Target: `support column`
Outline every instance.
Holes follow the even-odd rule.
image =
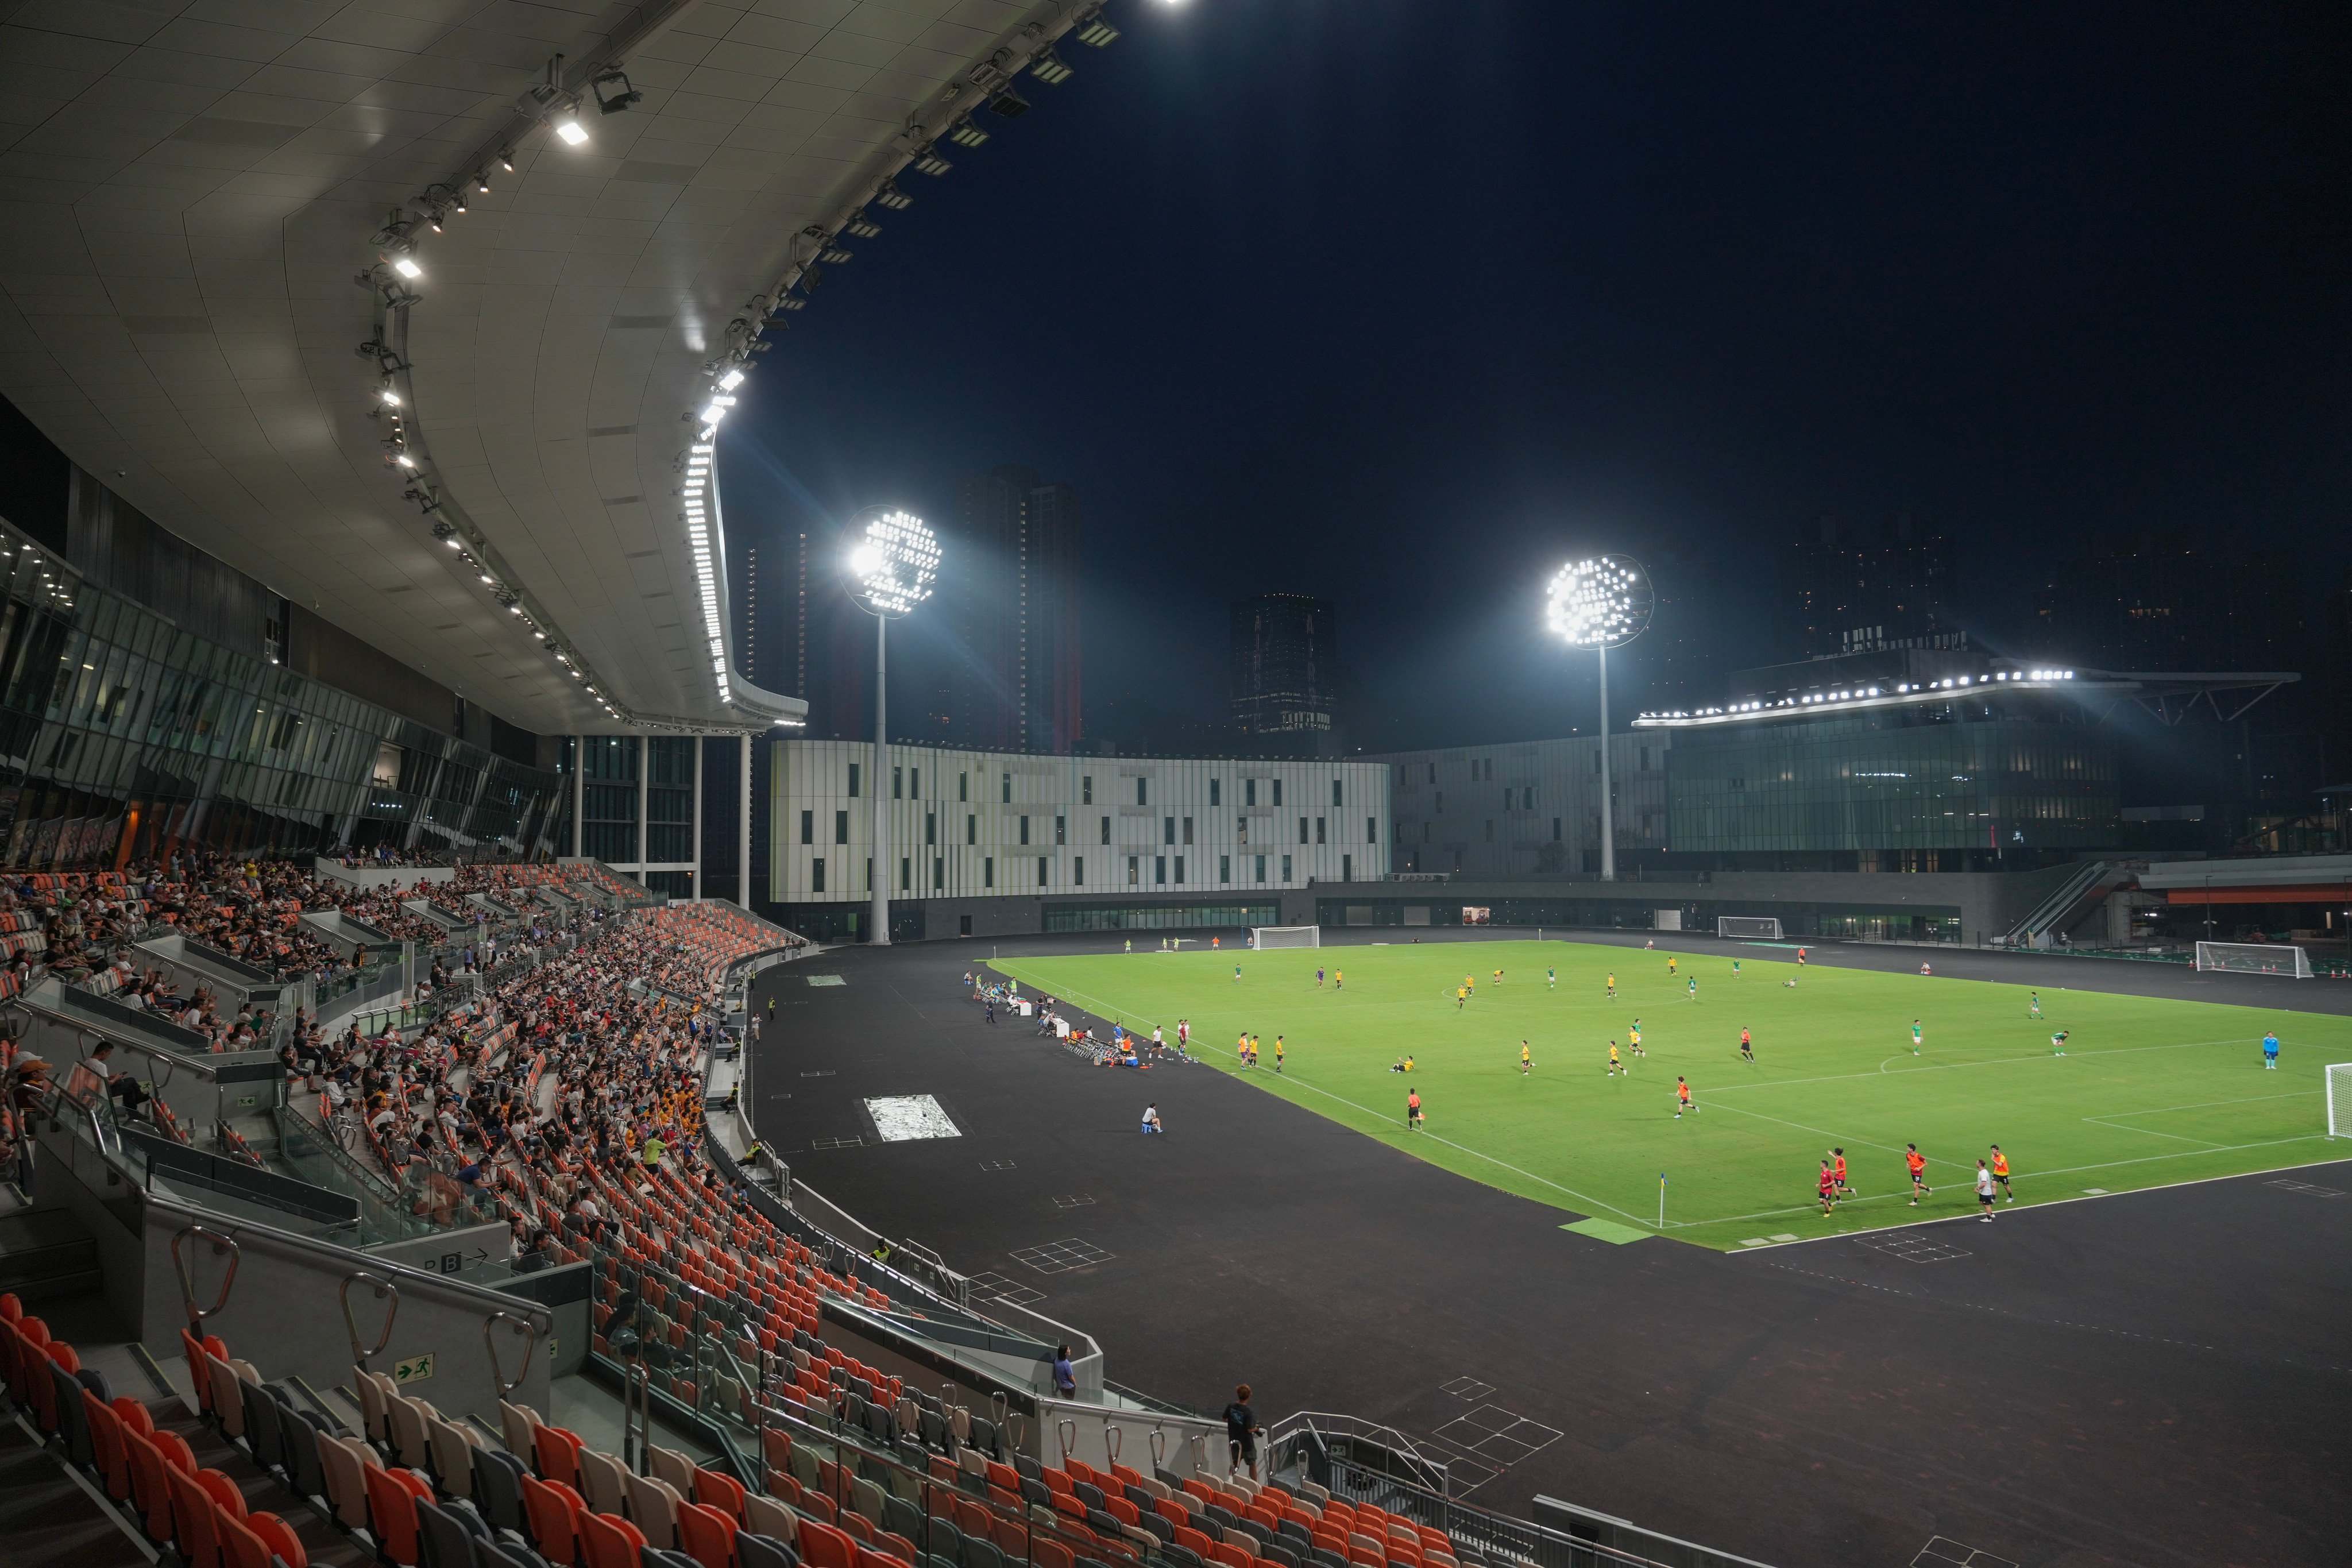
[[[703,895],[701,818],[703,811],[702,794],[704,773],[703,763],[704,736],[694,739],[693,751],[694,763],[691,809],[691,842],[693,852],[692,886],[698,901]]]
[[[751,855],[752,795],[752,755],[759,738],[747,734],[741,738],[741,767],[740,771],[741,807],[739,823],[739,863],[738,902],[747,911],[752,908]]]

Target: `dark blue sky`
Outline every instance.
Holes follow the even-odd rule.
[[[1086,516],[1089,703],[1130,689],[1171,708],[1211,710],[1223,696],[1223,607],[1232,595],[1275,588],[1329,595],[1359,691],[1354,738],[1373,746],[1552,734],[1589,720],[1590,678],[1535,635],[1543,578],[1572,549],[1695,547],[1720,558],[1733,590],[1717,627],[1727,667],[1769,656],[1776,547],[1815,517],[1911,511],[1957,532],[1971,629],[1998,644],[2033,587],[2088,546],[2158,528],[2305,548],[2340,573],[2352,464],[2352,62],[2343,7],[1615,5],[1373,0],[1114,0],[1109,49],[1064,46],[1073,79],[1021,87],[1035,106],[938,178],[901,177],[918,202],[834,269],[757,374],[724,442],[731,534],[893,500],[945,519],[960,472],[1015,461],[1078,486]]]

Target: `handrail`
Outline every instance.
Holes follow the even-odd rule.
[[[528,1377],[537,1337],[536,1328],[530,1321],[501,1310],[494,1310],[484,1318],[483,1332],[486,1352],[497,1397],[501,1402]],[[523,1348],[518,1376],[512,1380],[505,1379],[492,1329],[500,1321],[520,1329],[523,1338]]]
[[[396,1284],[360,1269],[344,1278],[339,1291],[339,1300],[346,1324],[355,1365],[363,1373],[367,1368],[367,1362],[388,1346],[399,1304],[399,1291]],[[389,1300],[380,1337],[373,1350],[361,1351],[361,1338],[350,1300],[352,1285],[362,1281],[373,1286],[377,1300]]]
[[[170,1244],[170,1253],[182,1287],[184,1309],[192,1324],[199,1323],[223,1310],[227,1304],[241,1261],[241,1249],[234,1239],[199,1223],[190,1225],[173,1236]],[[197,1307],[193,1273],[193,1259],[182,1257],[181,1241],[199,1235],[212,1240],[214,1255],[227,1254],[230,1260],[215,1303],[209,1310]]]

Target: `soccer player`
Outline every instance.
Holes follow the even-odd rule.
[[[1502,969],[1498,968],[1493,972],[1493,981],[1498,987],[1503,982],[1504,973]]]
[[[1994,1179],[1984,1160],[1979,1159],[1976,1179],[1976,1193],[1982,1210],[1979,1219],[1986,1224],[1991,1222],[1994,1216]]]
[[[1180,1017],[1177,1028],[1179,1053],[1182,1054],[1189,1044],[1190,1031],[1189,1018]]]
[[[1670,954],[1669,961],[1669,973],[1672,978],[1676,974],[1678,959],[1677,955]]]
[[[1732,961],[1731,969],[1733,978],[1738,978],[1740,974],[1740,961],[1736,958]]]
[[[1696,1003],[1696,998],[1697,984],[1695,973],[1688,981],[1688,998]]]
[[[2053,1055],[2062,1057],[2066,1055],[2065,1046],[2072,1031],[2061,1030],[2052,1036],[2052,1044]]]
[[[1465,973],[1463,984],[1465,991],[1475,994],[1475,980],[1473,974]]]
[[[1797,952],[1797,963],[1801,968],[1807,964],[1807,949],[1800,947]]]
[[[1739,1053],[1742,1058],[1753,1063],[1755,1058],[1752,1048],[1752,1037],[1749,1030],[1743,1026],[1739,1038]]]
[[[1276,1046],[1276,1069],[1278,1075],[1283,1072],[1286,1054],[1285,1037],[1278,1033]]]
[[[1529,1075],[1531,1068],[1531,1053],[1528,1042],[1523,1038],[1520,1055],[1520,1062],[1523,1079]]]
[[[1678,1074],[1676,1086],[1677,1102],[1675,1119],[1681,1119],[1685,1110],[1695,1113],[1696,1108],[1693,1103],[1691,1089],[1685,1078]]]
[[[2039,1020],[2042,1016],[2042,1009],[2037,992],[2030,994],[2030,1005],[2029,1016]]]
[[[1407,1104],[1408,1113],[1407,1123],[1409,1131],[1423,1131],[1423,1115],[1421,1099],[1416,1089],[1409,1091]]]
[[[1253,1034],[1250,1039],[1250,1065],[1255,1069],[1259,1064],[1261,1043],[1260,1037]]]
[[[1818,1191],[1822,1212],[1825,1217],[1832,1213],[1837,1199],[1835,1182],[1829,1160],[1823,1159],[1818,1180]]]
[[[1608,973],[1606,981],[1606,994],[1608,999],[1614,1000],[1616,995],[1616,984],[1613,971]]]
[[[1344,972],[1335,969],[1333,972],[1335,991],[1340,989],[1344,989]]]
[[[1556,968],[1547,968],[1548,989],[1556,990],[1557,981]]]
[[[1617,1042],[1612,1038],[1609,1043],[1608,1066],[1608,1076],[1614,1079],[1622,1069],[1626,1077],[1630,1077],[1630,1068],[1622,1066]]]
[[[1457,1005],[1457,1011],[1461,1011],[1465,1003],[1468,993],[1467,988],[1463,986],[1457,986],[1456,995]]]
[[[1234,973],[1234,980],[1235,984],[1240,983],[1242,976],[1242,967],[1240,963],[1236,963]]]
[[[1634,1057],[1643,1057],[1646,1055],[1643,1047],[1638,1016],[1633,1020],[1629,1032],[1629,1048]]]
[[[1914,1192],[1910,1205],[1917,1206],[1920,1196],[1932,1194],[1932,1188],[1925,1184],[1924,1174],[1927,1162],[1917,1150],[1915,1142],[1907,1145],[1906,1161]]]
[[[1848,1171],[1846,1158],[1841,1146],[1832,1149],[1832,1167],[1836,1189],[1841,1195],[1853,1195],[1848,1181]]]
[[[1317,984],[1318,989],[1322,988],[1325,981],[1325,970],[1318,965],[1317,972]]]
[[[2273,1070],[2276,1068],[2280,1045],[2275,1029],[2266,1031],[2262,1042],[2264,1067],[2266,1070]]]
[[[1915,1056],[1920,1055],[1923,1039],[1923,1030],[1921,1021],[1916,1017],[1911,1027],[1913,1038],[1912,1052]]]
[[[2011,1189],[2011,1170],[2008,1161],[1998,1144],[1992,1144],[1990,1150],[1991,1176],[2000,1184],[2006,1202],[2013,1202],[2013,1194]]]
[[[1236,1054],[1240,1066],[1245,1069],[1249,1065],[1249,1036],[1245,1030],[1237,1037]]]

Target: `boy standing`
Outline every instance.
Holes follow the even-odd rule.
[[[1752,1039],[1750,1031],[1743,1026],[1739,1038],[1739,1053],[1744,1059],[1753,1063],[1755,1058],[1752,1049]]]
[[[1906,1161],[1914,1192],[1910,1205],[1917,1206],[1920,1196],[1932,1194],[1932,1189],[1924,1183],[1925,1158],[1918,1152],[1916,1142],[1907,1145]]]
[[[1990,1148],[1991,1175],[2000,1185],[2006,1202],[2013,1202],[2013,1194],[2011,1189],[2011,1169],[2005,1156],[1997,1143]]]
[[[1980,1221],[1986,1223],[1991,1222],[1994,1216],[1994,1179],[1983,1160],[1979,1159],[1976,1181],[1976,1193],[1981,1207]]]

